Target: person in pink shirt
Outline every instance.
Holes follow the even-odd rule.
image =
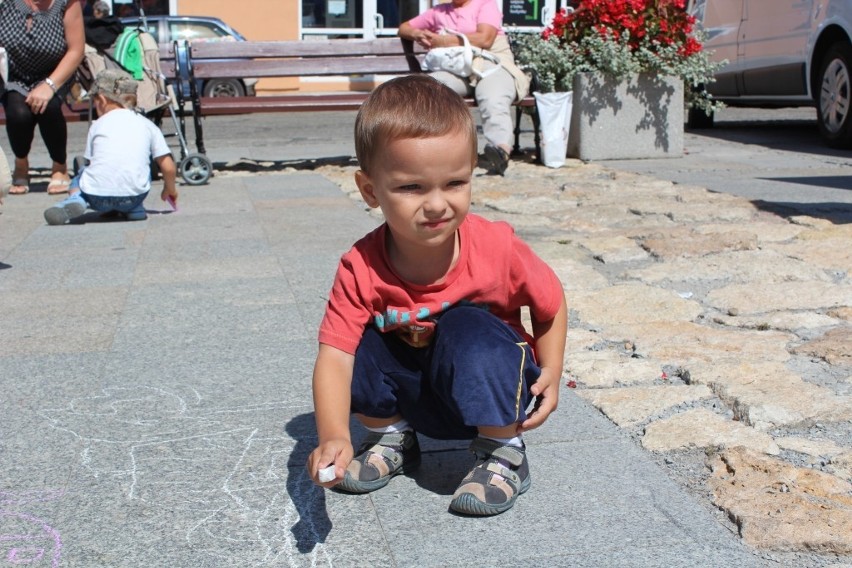
[[[513,134],[511,106],[514,101],[523,99],[528,93],[529,81],[525,74],[517,67],[508,41],[502,28],[502,15],[495,0],[452,0],[446,3],[439,4],[399,26],[398,36],[416,42],[427,49],[462,45],[462,39],[449,31],[465,34],[471,45],[492,52],[500,61],[500,69],[487,73],[493,63],[482,60],[476,62],[486,76],[480,79],[476,75],[461,77],[445,71],[433,72],[434,77],[462,96],[474,96],[481,113],[483,132],[486,139],[485,156],[493,171],[503,175],[508,166]]]
[[[470,212],[472,174],[477,158],[476,125],[462,97],[428,75],[410,75],[387,81],[372,92],[356,118],[357,185],[368,206],[381,209],[386,222],[354,244],[340,261],[319,333],[319,349],[313,375],[314,404],[319,443],[308,459],[307,470],[317,484],[352,493],[365,493],[384,487],[394,475],[412,472],[421,462],[417,432],[436,439],[469,439],[477,460],[452,497],[450,509],[467,515],[492,515],[507,511],[532,482],[522,432],[541,426],[557,405],[567,326],[565,291],[553,271],[503,222],[491,222]],[[349,426],[351,412],[368,431],[357,453],[353,450]],[[529,333],[521,323],[521,308],[528,307],[532,323]]]

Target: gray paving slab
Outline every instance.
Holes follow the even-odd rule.
[[[135,223],[104,222],[96,216],[77,226],[45,227],[39,215],[54,199],[38,192],[15,199],[0,217],[0,228],[12,217],[28,218],[14,224],[24,234],[0,252],[0,305],[4,346],[0,353],[0,538],[13,560],[42,558],[54,566],[637,566],[760,566],[762,562],[604,417],[569,392],[547,426],[527,435],[534,484],[512,510],[495,518],[470,520],[447,512],[450,495],[472,461],[465,442],[423,439],[424,463],[420,471],[368,496],[351,496],[316,488],[305,474],[304,461],[316,442],[310,395],[310,374],[316,350],[315,333],[338,257],[353,240],[377,224],[328,181],[313,174],[285,173],[276,175],[215,177],[208,186],[182,189],[181,211]],[[152,195],[150,209],[161,206]]]

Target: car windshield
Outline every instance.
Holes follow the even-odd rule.
[[[226,31],[212,24],[200,22],[169,22],[169,29],[171,41],[177,40],[200,41],[198,40],[206,41],[219,39],[232,38]]]

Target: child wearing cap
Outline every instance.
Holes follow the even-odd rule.
[[[71,181],[68,197],[46,210],[43,215],[49,225],[62,225],[83,214],[88,209],[111,214],[132,221],[147,219],[147,215],[143,203],[151,187],[150,160],[155,160],[163,177],[162,199],[172,198],[176,203],[178,195],[176,187],[176,166],[162,132],[149,120],[133,111],[136,105],[137,82],[121,70],[107,69],[98,73],[90,91],[99,118],[92,125],[88,134],[84,158],[89,162]]]

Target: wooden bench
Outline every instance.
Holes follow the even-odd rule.
[[[320,77],[343,76],[398,75],[423,72],[420,64],[424,51],[411,42],[397,38],[382,38],[373,40],[351,39],[292,41],[199,42],[190,45],[183,40],[160,48],[161,66],[165,75],[175,81],[179,116],[183,127],[183,117],[192,116],[195,122],[197,151],[204,153],[201,117],[262,112],[305,112],[330,110],[357,110],[367,97],[368,92],[326,92],[244,97],[200,97],[196,85],[198,80],[286,77]],[[530,110],[534,129],[536,152],[540,149],[538,122],[534,98],[528,96],[516,104],[514,153],[520,153],[520,122],[525,109]],[[475,100],[467,98],[468,105],[476,106]]]

